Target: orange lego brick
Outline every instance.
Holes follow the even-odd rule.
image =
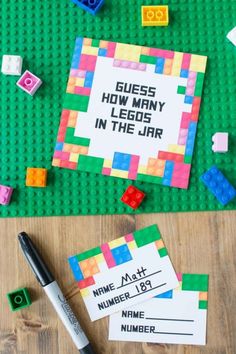
[[[27,168],[26,179],[26,186],[35,187],[46,187],[47,175],[47,169],[41,168]]]
[[[162,5],[164,6],[142,6],[141,11],[142,9],[142,26],[167,26],[169,22],[168,6],[166,5]]]

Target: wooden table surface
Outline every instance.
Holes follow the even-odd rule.
[[[235,235],[236,225],[236,211],[222,212],[160,214],[104,216],[66,217],[2,219],[0,219],[0,248],[1,252],[0,263],[0,354],[74,354],[78,352],[51,305],[26,264],[18,245],[16,234],[23,230],[30,234],[54,273],[66,296],[96,349],[98,354],[193,354],[197,353],[218,354],[236,354],[236,271],[236,239]],[[97,245],[154,223],[158,224],[173,264],[177,272],[209,273],[210,279],[207,337],[207,346],[186,346],[178,345],[117,342],[108,341],[108,318],[91,323],[67,262],[67,257]],[[28,308],[21,311],[12,313],[7,303],[6,294],[19,287],[28,287],[32,296],[33,304]]]

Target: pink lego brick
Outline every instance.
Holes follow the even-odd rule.
[[[97,56],[84,54],[81,54],[79,66],[80,71],[83,70],[87,71],[91,71],[94,72],[96,64],[97,58]]]
[[[102,174],[105,175],[110,176],[111,172],[111,168],[103,168],[102,170]]]
[[[228,133],[218,132],[214,134],[212,138],[213,143],[212,150],[215,152],[224,153],[228,151]]]
[[[182,69],[188,70],[189,68],[191,57],[191,55],[186,53],[183,55],[182,65]]]
[[[14,189],[8,186],[0,185],[0,204],[3,205],[8,205],[10,202],[11,197],[13,190]]]
[[[34,94],[38,89],[41,86],[42,82],[39,78],[27,70],[26,70],[19,80],[17,81],[16,85],[32,96],[34,95]]]
[[[134,241],[134,238],[132,233],[125,235],[125,239],[127,243],[128,242]]]
[[[110,252],[110,248],[108,244],[107,243],[102,245],[101,244],[101,249],[103,253],[103,255],[106,261],[108,268],[112,268],[112,267],[116,266],[116,264],[113,256],[111,250]]]

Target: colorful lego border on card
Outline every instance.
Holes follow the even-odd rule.
[[[198,55],[139,46],[86,38],[77,38],[65,97],[53,160],[53,166],[83,171],[99,173],[105,175],[144,181],[181,188],[188,188],[189,179],[198,119],[207,57]],[[128,69],[146,71],[148,63],[153,65],[153,73],[179,77],[187,79],[187,86],[178,86],[177,94],[184,95],[184,102],[191,107],[191,111],[182,113],[179,135],[177,144],[170,144],[167,151],[159,151],[157,156],[150,157],[146,166],[139,165],[140,156],[123,153],[118,151],[114,153],[113,160],[107,160],[100,157],[89,156],[90,139],[75,136],[75,129],[80,112],[87,112],[96,64],[98,56],[114,58],[113,66]]]
[[[84,290],[95,283],[94,275],[106,269],[109,269],[123,264],[132,260],[132,250],[139,248],[151,243],[154,243],[160,258],[169,255],[162,239],[159,231],[156,225],[152,225],[111,241],[100,246],[79,254],[73,256],[68,259],[71,268],[75,278],[81,291],[82,296],[86,296],[86,291]]]
[[[199,292],[199,309],[207,309],[208,307],[208,286],[209,276],[206,274],[197,274],[179,273],[178,272],[177,277],[179,281],[179,287],[175,289],[174,290],[177,291],[179,290],[184,291],[195,291]],[[157,298],[164,298],[168,299],[173,298],[173,290],[171,290],[169,291],[159,295],[155,296]]]

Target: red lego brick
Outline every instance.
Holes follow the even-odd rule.
[[[129,186],[122,196],[120,200],[129,206],[134,209],[137,209],[141,203],[145,196],[145,193],[144,193],[135,187],[133,186]]]

